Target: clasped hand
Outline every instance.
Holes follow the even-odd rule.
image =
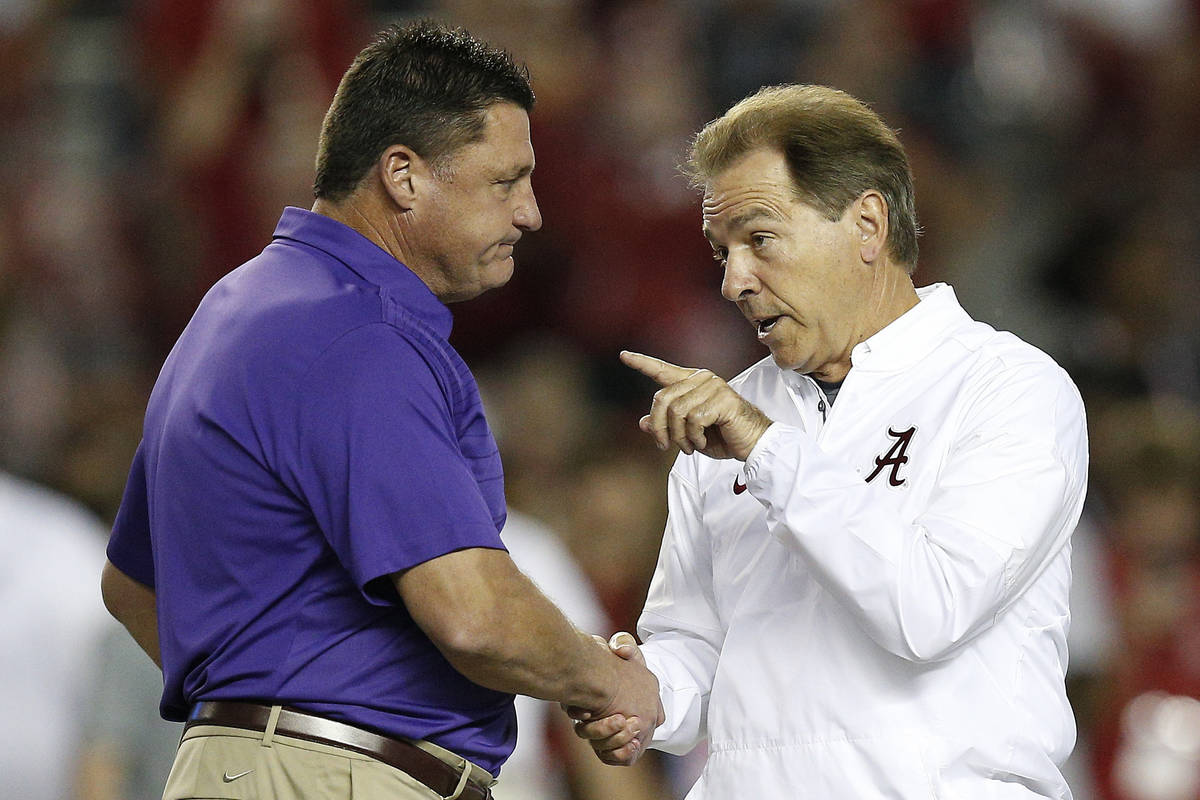
[[[698,452],[716,459],[734,458],[745,461],[756,443],[773,421],[731,388],[725,381],[709,370],[680,367],[659,359],[623,350],[620,356],[623,363],[656,381],[662,388],[655,394],[650,412],[639,420],[639,428],[654,438],[660,450],[674,444],[687,454]]]
[[[643,696],[634,701],[646,710],[629,710],[635,706],[626,707],[632,698],[621,697],[626,693],[624,686],[606,710],[593,715],[575,707],[564,709],[575,721],[575,735],[588,741],[602,762],[612,765],[628,766],[637,761],[649,744],[655,728],[665,721],[665,713],[658,692],[658,680],[649,671],[633,636],[625,632],[616,633],[607,643],[602,637],[594,637],[599,645],[619,656],[623,663],[626,674],[633,678],[634,685],[628,687],[630,695],[643,695],[646,688],[652,690],[652,698]],[[648,699],[653,705],[646,705]]]

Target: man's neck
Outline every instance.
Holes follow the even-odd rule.
[[[910,275],[907,270],[888,261],[877,266],[875,280],[872,287],[872,300],[868,312],[865,339],[877,333],[917,305],[919,299]]]
[[[316,199],[311,210],[335,220],[358,232],[398,260],[406,263],[400,244],[387,222],[385,216],[376,209],[373,203],[356,193],[341,201],[332,201],[322,198]]]
[[[917,305],[919,298],[907,270],[884,261],[876,266],[875,277],[861,315],[857,321],[857,335],[850,340],[851,347],[870,338]],[[822,382],[841,383],[851,367],[851,350],[847,350],[842,359],[811,372],[812,377]]]

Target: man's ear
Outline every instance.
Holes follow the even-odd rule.
[[[880,192],[874,189],[866,191],[854,204],[856,232],[859,238],[860,256],[865,263],[874,263],[885,250],[888,232],[888,210],[887,203]]]
[[[402,212],[410,211],[415,204],[424,173],[429,171],[428,164],[407,146],[397,144],[389,147],[382,153],[377,163],[381,183],[386,193]]]

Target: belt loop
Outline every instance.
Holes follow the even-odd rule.
[[[273,705],[270,710],[269,717],[264,732],[262,743],[262,747],[271,747],[272,740],[275,732],[282,707],[281,705]]]
[[[472,772],[472,765],[465,759],[463,759],[462,769],[456,789],[451,795],[444,798],[444,800],[457,800],[465,789]]]

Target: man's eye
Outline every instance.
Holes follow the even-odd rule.
[[[758,248],[764,246],[768,241],[769,237],[763,234],[753,234],[751,237],[751,242],[753,247]]]

